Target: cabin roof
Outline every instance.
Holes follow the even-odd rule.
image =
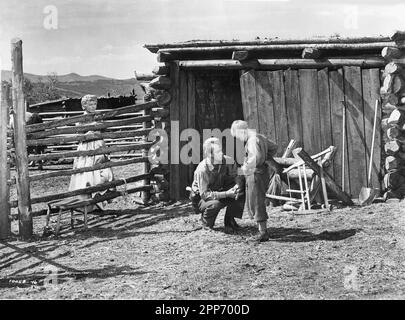
[[[395,45],[391,37],[382,35],[374,37],[342,37],[338,36],[305,38],[285,39],[276,37],[272,38],[256,39],[248,41],[236,40],[193,40],[181,42],[150,44],[146,44],[143,46],[153,53],[157,53],[159,50],[174,49],[201,48],[201,50],[216,47],[220,48],[227,47],[235,47],[246,46],[251,48],[269,45],[276,45],[285,46],[288,51],[290,45],[306,44],[311,45],[334,44],[368,44],[370,45],[375,44],[377,48],[379,43],[393,42],[391,44]]]
[[[220,68],[224,67],[240,69],[250,64],[271,67],[279,67],[272,64],[292,65],[305,63],[307,68],[313,66],[320,67],[334,65],[349,65],[379,67],[385,64],[380,54],[384,47],[398,47],[398,41],[405,41],[405,32],[398,31],[392,36],[356,37],[344,37],[336,36],[293,39],[269,38],[262,39],[258,38],[250,41],[232,40],[195,40],[173,43],[147,44],[143,46],[151,52],[157,54],[157,61],[163,63],[174,61],[181,61],[181,67],[199,67]],[[210,60],[212,65],[206,65]]]
[[[144,47],[153,53],[157,53],[157,62],[162,63],[177,61],[180,68],[197,69],[272,69],[295,68],[338,68],[342,66],[355,66],[365,68],[382,68],[386,63],[383,54],[383,49],[388,47],[405,48],[405,31],[397,31],[390,36],[354,37],[343,37],[337,36],[290,39],[274,38],[255,39],[250,41],[232,40],[195,40],[173,43],[144,44]]]

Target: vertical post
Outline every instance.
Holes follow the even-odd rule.
[[[170,137],[169,146],[170,168],[170,179],[169,183],[170,199],[175,201],[180,200],[182,192],[183,194],[185,190],[180,190],[180,173],[179,156],[180,152],[179,135],[180,134],[179,127],[180,114],[179,95],[179,76],[180,72],[179,68],[178,61],[170,62],[170,71],[171,87],[170,91],[172,98],[170,105]]]
[[[28,158],[26,142],[25,113],[25,101],[23,91],[23,70],[22,41],[19,39],[12,39],[11,44],[12,70],[12,90],[14,118],[14,141],[16,157],[17,185],[18,210],[19,218],[19,234],[21,238],[28,239],[32,237],[33,226],[31,210],[29,177],[28,166]]]
[[[9,194],[10,196],[8,181],[10,177],[9,170],[11,169],[7,160],[7,128],[9,120],[9,107],[8,105],[9,89],[8,85],[1,83],[0,90],[1,101],[0,104],[0,240],[7,239],[10,235],[11,231],[9,217],[10,213],[9,198]]]
[[[141,163],[141,174],[146,174],[150,172],[150,162],[143,162],[145,163]],[[146,205],[150,198],[150,192],[148,191],[142,191],[141,194],[141,198],[143,203]],[[142,129],[146,129],[151,126],[151,122],[150,121],[148,122],[143,122],[142,125]],[[151,109],[147,109],[149,110],[143,110],[142,112],[142,116],[146,116],[151,115]],[[143,186],[151,184],[150,183],[150,179],[146,179],[141,181]],[[144,149],[142,151],[141,149],[142,155],[142,157],[148,157],[148,150]],[[144,135],[142,139],[143,142],[148,142],[148,135]],[[151,100],[148,96],[147,100],[145,95],[144,99],[144,103]],[[137,74],[134,70],[135,78],[137,78]],[[135,102],[136,104],[136,100],[135,98]]]
[[[143,203],[145,204],[149,201],[150,197],[150,192],[148,191],[142,191],[141,196]],[[150,172],[150,162],[146,162],[142,163],[142,174],[146,174]],[[147,129],[151,126],[151,122],[150,121],[148,122],[143,122],[142,125],[143,129]],[[141,113],[145,116],[151,115],[151,109],[147,109],[149,110],[145,110]],[[142,149],[142,157],[148,157],[148,150],[144,149],[143,151]],[[143,186],[144,185],[149,185],[150,183],[150,179],[146,179],[142,181]],[[148,135],[145,135],[144,139],[143,137],[144,142],[148,142]]]

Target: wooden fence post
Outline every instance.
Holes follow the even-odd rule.
[[[23,68],[22,41],[19,39],[12,39],[11,44],[12,70],[12,90],[14,118],[14,141],[16,157],[17,185],[18,210],[19,218],[19,234],[21,238],[28,239],[32,237],[33,226],[31,210],[29,177],[28,166],[28,158],[26,142],[25,112],[25,102],[23,90]]]
[[[141,192],[141,197],[144,204],[147,204],[150,198],[150,190],[146,191]],[[150,162],[149,161],[141,164],[142,166],[142,173],[140,174],[145,174],[149,173],[151,168],[150,166]],[[150,121],[148,122],[143,122],[141,127],[145,130],[151,127],[151,123]],[[147,109],[149,110],[145,110],[141,113],[145,116],[151,115],[151,109]],[[150,185],[150,179],[146,179],[142,181],[142,186]],[[148,151],[149,150],[146,149],[142,150],[142,157],[148,157]],[[148,135],[145,135],[144,139],[143,139],[146,144],[148,141]]]
[[[11,233],[9,216],[10,212],[9,197],[10,195],[8,181],[10,177],[10,168],[9,164],[7,160],[7,127],[9,120],[9,108],[8,103],[9,89],[8,85],[4,85],[1,82],[0,91],[1,100],[0,105],[0,240],[7,239]]]

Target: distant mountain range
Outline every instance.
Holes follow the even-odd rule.
[[[104,80],[109,80],[126,81],[135,80],[134,78],[128,79],[116,79],[98,75],[83,76],[76,73],[70,73],[65,75],[57,75],[58,81],[63,82],[91,81]],[[32,82],[43,82],[47,81],[49,75],[39,75],[28,73],[24,73],[24,77],[25,77]],[[2,70],[1,73],[2,79],[5,80],[10,81],[12,76],[12,72],[8,70]]]
[[[86,94],[94,94],[98,96],[108,96],[109,93],[112,96],[120,96],[118,95],[126,96],[131,95],[132,90],[134,89],[138,99],[142,99],[144,94],[138,82],[135,78],[125,79],[116,79],[98,75],[82,76],[76,73],[68,73],[70,74],[56,76],[58,81],[57,88],[60,94],[68,98],[75,98],[80,97]],[[24,77],[34,83],[43,82],[48,82],[48,75],[37,75],[28,73],[24,73]],[[11,71],[6,70],[2,70],[1,73],[2,80],[11,81],[12,75]]]

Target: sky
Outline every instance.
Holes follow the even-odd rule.
[[[230,0],[48,0],[0,0],[0,69],[10,70],[11,66],[10,55],[10,40],[18,36],[23,42],[24,72],[45,75],[51,72],[55,72],[60,75],[74,72],[83,75],[96,74],[121,79],[133,78],[135,70],[140,73],[149,73],[157,63],[156,56],[143,47],[144,44],[167,43],[197,39],[212,40],[252,40],[258,37],[301,38],[315,36],[328,36],[338,34],[342,36],[365,36],[390,35],[395,30],[405,30],[405,2],[400,0]]]

